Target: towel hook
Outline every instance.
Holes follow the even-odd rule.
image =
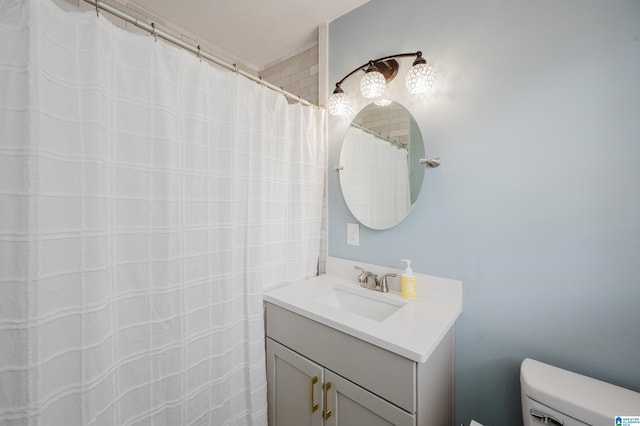
[[[440,166],[441,162],[440,158],[438,157],[431,157],[429,158],[423,158],[419,159],[419,164],[424,164],[429,167],[434,168]]]

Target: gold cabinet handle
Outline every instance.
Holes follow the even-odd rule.
[[[312,413],[316,411],[318,408],[318,403],[315,403],[314,400],[314,385],[318,382],[318,378],[319,377],[315,376],[311,379],[311,409]]]
[[[326,421],[331,415],[332,413],[331,409],[327,409],[328,405],[328,392],[331,387],[331,382],[329,381],[325,383],[324,388],[324,411],[323,416]]]

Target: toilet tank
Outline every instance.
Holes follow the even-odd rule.
[[[615,418],[619,416],[629,416],[640,417],[640,394],[627,389],[530,359],[525,359],[521,365],[520,373],[522,408],[524,426],[538,426],[542,424],[553,425],[576,426],[586,425],[597,426],[616,426]]]

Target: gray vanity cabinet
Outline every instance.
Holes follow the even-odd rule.
[[[324,406],[322,389],[324,382],[324,369],[319,365],[268,338],[266,344],[267,362],[267,377],[269,404],[269,425],[289,425],[322,426],[324,421],[322,415]]]
[[[414,426],[414,417],[386,401],[328,370],[325,375],[325,383],[332,383],[328,397],[327,406],[336,413],[325,420],[325,426],[347,426],[351,425],[384,426],[394,425],[401,426]]]
[[[449,331],[427,362],[418,363],[278,306],[266,303],[268,401],[270,426],[391,426],[450,426],[452,422],[453,339]]]
[[[273,426],[299,426],[303,425],[318,426],[355,426],[359,425],[374,426],[414,426],[414,417],[375,395],[272,340],[267,337],[267,362],[269,409],[269,424]]]

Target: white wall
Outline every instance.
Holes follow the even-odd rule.
[[[329,77],[331,85],[361,63],[393,53],[422,50],[427,60],[432,60],[442,87],[436,97],[416,101],[398,89],[392,95],[413,113],[424,135],[427,156],[439,155],[443,166],[427,171],[421,196],[408,219],[389,231],[373,231],[360,226],[360,247],[346,246],[346,223],[354,221],[342,199],[337,174],[330,171],[338,161],[341,140],[349,120],[329,118],[329,255],[401,268],[400,258],[410,257],[416,271],[464,281],[464,311],[456,327],[456,426],[473,418],[487,425],[521,425],[518,366],[524,357],[531,357],[640,391],[640,66],[640,2],[633,0],[517,0],[459,0],[428,2],[420,0],[372,1],[329,24]]]

